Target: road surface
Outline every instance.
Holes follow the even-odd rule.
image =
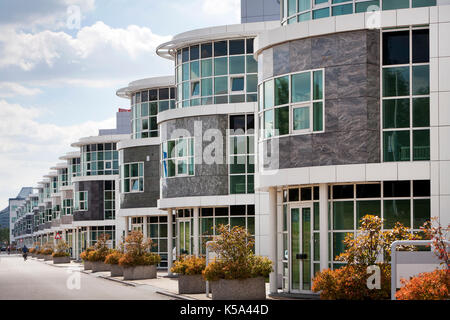
[[[2,253],[0,256],[0,300],[11,299],[54,300],[77,300],[81,299],[92,300],[102,299],[107,300],[127,300],[131,299],[140,300],[171,300],[169,297],[156,293],[156,288],[150,286],[144,285],[133,287],[79,272],[78,269],[71,270],[66,267],[60,267],[49,265],[31,258],[26,261],[19,255],[13,255],[9,256]]]

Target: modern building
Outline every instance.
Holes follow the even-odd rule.
[[[344,250],[343,240],[346,233],[357,233],[361,216],[371,213],[384,219],[384,229],[391,229],[397,221],[415,230],[431,217],[439,217],[443,226],[450,222],[450,189],[448,183],[450,174],[449,121],[447,110],[449,105],[450,37],[450,5],[436,6],[436,1],[339,1],[339,6],[326,1],[283,1],[281,26],[257,37],[254,44],[259,70],[258,82],[260,97],[257,113],[259,120],[258,148],[262,155],[269,149],[274,156],[261,158],[255,178],[255,189],[270,192],[270,257],[277,262],[275,271],[271,278],[271,293],[281,286],[284,292],[302,292],[311,290],[311,280],[317,270],[340,267],[335,257]],[[382,11],[368,12],[360,8],[375,4],[381,5]],[[276,281],[277,276],[283,279],[281,284]],[[450,4],[447,0],[437,4]]]
[[[0,229],[4,228],[8,228],[10,227],[9,222],[9,207],[6,207],[6,208],[0,211]]]
[[[32,194],[32,188],[30,187],[23,187],[15,198],[9,198],[8,202],[9,204],[8,209],[9,207],[9,215],[10,242],[14,242],[13,230],[17,219],[18,218],[16,210],[25,203],[25,199],[31,192]]]
[[[372,213],[384,219],[384,230],[391,229],[397,221],[416,231],[428,219],[438,216],[442,225],[450,223],[450,148],[447,142],[450,137],[450,0],[340,0],[284,0],[275,8],[276,1],[265,1],[258,7],[253,0],[242,1],[242,24],[207,28],[180,33],[157,48],[157,55],[174,61],[173,76],[148,78],[131,82],[127,87],[117,90],[116,95],[130,100],[131,111],[118,113],[124,120],[117,125],[125,131],[101,131],[99,136],[83,138],[71,145],[80,151],[66,154],[38,186],[37,193],[10,203],[14,237],[46,243],[59,231],[72,246],[74,259],[102,233],[111,234],[111,246],[117,245],[130,230],[140,230],[156,243],[154,250],[163,257],[160,267],[170,267],[174,258],[183,253],[205,255],[205,245],[214,235],[216,225],[224,224],[245,226],[255,238],[255,253],[270,256],[275,263],[270,279],[271,293],[308,293],[316,271],[343,266],[335,257],[344,250],[343,240],[346,233],[358,233],[360,217]]]
[[[247,23],[269,21],[279,21],[280,17],[280,0],[241,0],[241,23]]]

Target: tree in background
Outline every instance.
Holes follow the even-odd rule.
[[[0,228],[0,243],[4,243],[5,245],[9,244],[10,240],[9,235],[10,237],[10,233],[9,228]]]

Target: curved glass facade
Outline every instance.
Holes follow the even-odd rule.
[[[112,175],[119,174],[118,155],[118,151],[116,151],[116,143],[102,143],[96,144],[85,145],[80,148],[81,154],[81,176],[102,175]]]
[[[157,115],[158,113],[166,110],[175,108],[175,97],[176,93],[174,87],[163,87],[159,88],[154,88],[149,90],[145,90],[134,93],[131,97],[132,123],[132,138],[135,139],[153,137],[158,137]]]
[[[283,25],[315,19],[348,14],[359,13],[369,11],[377,11],[369,7],[376,6],[384,10],[388,10],[408,8],[413,8],[429,6],[436,6],[436,0],[282,0],[281,3],[282,7],[281,12],[281,24]]]
[[[74,177],[82,175],[81,174],[81,163],[80,165],[81,160],[78,156],[77,158],[72,158],[67,160],[68,164],[68,185],[71,185],[73,176]]]
[[[201,105],[248,102],[252,102],[257,100],[257,63],[253,56],[253,38],[243,38],[201,43],[182,48],[177,51],[176,60],[177,108]]]

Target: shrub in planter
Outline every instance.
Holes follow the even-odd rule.
[[[92,268],[91,263],[89,260],[89,253],[95,249],[92,247],[87,247],[85,251],[81,252],[80,257],[83,261],[84,266],[84,270],[91,270]]]
[[[44,261],[47,261],[52,260],[53,249],[52,245],[48,244],[47,243],[41,251],[41,253],[43,256]]]
[[[63,240],[59,240],[57,245],[56,247],[56,251],[52,253],[53,261],[54,264],[63,263],[70,263],[70,255],[68,251],[69,249],[69,245]]]
[[[198,257],[192,256],[181,256],[179,260],[175,261],[174,265],[171,269],[172,272],[179,274],[178,281],[178,286],[179,294],[183,294],[204,293],[206,290],[206,283],[202,277],[202,273],[206,266],[205,258]]]
[[[370,215],[366,215],[361,220],[361,226],[357,237],[353,239],[353,234],[348,234],[345,238],[346,251],[338,256],[335,260],[347,263],[343,267],[333,270],[327,269],[317,273],[313,279],[312,292],[320,292],[321,299],[345,299],[349,300],[382,299],[390,299],[391,268],[389,263],[390,259],[390,247],[393,241],[398,240],[409,240],[419,238],[398,222],[391,231],[381,231],[382,227],[382,219],[376,216]],[[379,265],[381,273],[380,290],[371,290],[367,288],[367,278],[372,275],[367,273],[367,266]],[[378,263],[377,259],[384,254],[384,263]],[[404,247],[403,250],[414,250],[414,247]]]
[[[125,252],[119,260],[119,266],[123,267],[123,272],[124,280],[132,280],[156,278],[156,266],[161,260],[160,256],[149,251],[153,244],[150,238],[144,241],[143,234],[139,231],[133,231],[125,240]]]
[[[93,251],[89,252],[88,256],[88,260],[91,262],[92,272],[110,271],[110,265],[104,262],[106,257],[112,250],[107,246],[107,242],[110,236],[106,234],[99,235],[99,237],[94,247]]]
[[[111,277],[123,276],[123,268],[119,265],[119,261],[123,254],[123,253],[118,250],[112,250],[106,257],[104,263],[110,265]]]
[[[401,300],[448,300],[450,297],[450,272],[446,269],[441,270],[436,270],[432,272],[428,272],[422,273],[417,276],[413,277],[409,280],[403,279],[400,280],[403,286],[403,287],[398,290],[396,294],[396,299]]]
[[[217,254],[218,258],[207,266],[203,272],[204,278],[211,282],[212,300],[230,300],[265,299],[265,279],[272,271],[272,262],[267,258],[254,255],[252,249],[255,242],[245,228],[237,226],[230,229],[229,225],[220,225],[218,228],[219,235],[215,237],[215,241],[211,249]]]

